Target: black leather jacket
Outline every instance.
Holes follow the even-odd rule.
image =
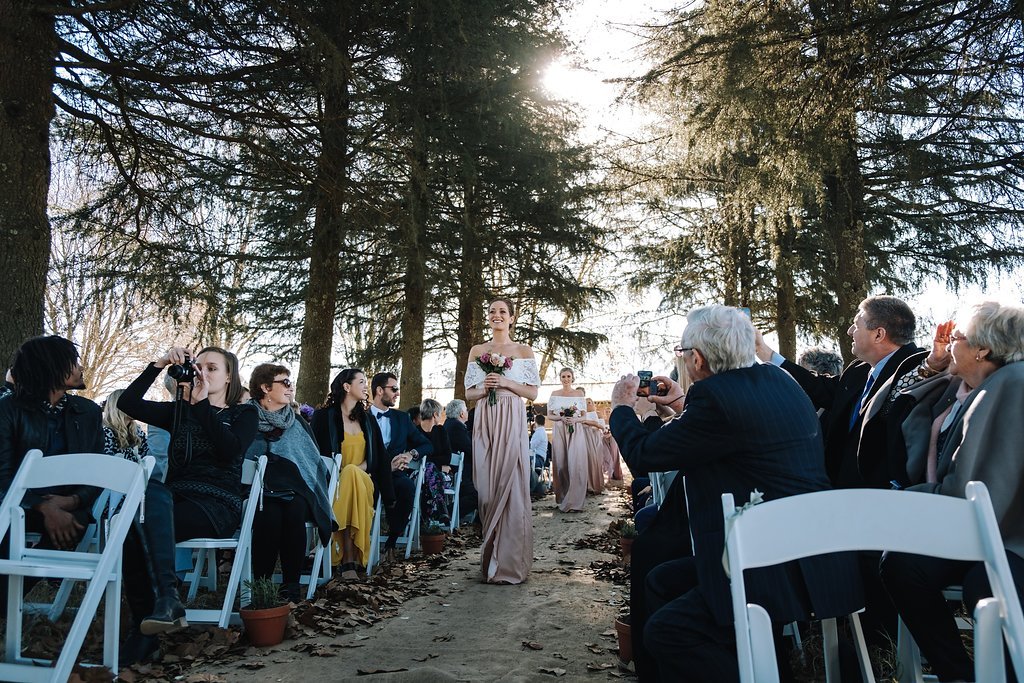
[[[46,416],[41,406],[13,396],[0,399],[0,497],[5,496],[22,461],[29,450],[38,448],[46,455],[55,455],[50,450],[50,437]],[[67,453],[103,453],[102,411],[98,405],[87,399],[76,396],[68,396],[66,405],[62,413]],[[71,486],[58,491],[62,495],[78,495],[81,501],[80,509],[89,509],[100,491],[94,487],[82,486]],[[41,496],[29,494],[24,499],[25,505],[33,505],[41,500]]]
[[[391,470],[391,461],[384,446],[381,434],[375,420],[367,414],[364,418],[362,429],[366,443],[366,470],[374,484],[374,494],[381,497],[385,508],[391,508],[395,502],[395,493]],[[335,405],[330,407],[317,409],[314,413],[311,422],[312,429],[321,455],[329,458],[338,450],[344,427],[338,428],[342,421],[339,407]]]

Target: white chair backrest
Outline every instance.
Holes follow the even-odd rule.
[[[741,670],[741,681],[753,681],[753,671],[744,670],[744,652],[749,657],[750,647],[743,569],[774,565],[801,558],[828,553],[858,550],[887,550],[967,561],[984,561],[995,598],[1002,604],[1007,621],[1004,625],[1009,649],[1018,670],[1024,670],[1024,621],[987,489],[982,482],[968,482],[965,499],[926,493],[865,489],[852,489],[815,492],[766,502],[737,513],[732,494],[722,494],[723,513],[726,521],[728,562]]]
[[[251,485],[255,479],[256,473],[262,469],[258,460],[244,459],[242,465],[241,483],[244,485]],[[264,459],[263,467],[265,467],[265,461]],[[265,455],[260,457],[265,459]]]
[[[453,467],[461,467],[464,459],[464,454],[460,452],[453,452],[451,455],[450,465]]]

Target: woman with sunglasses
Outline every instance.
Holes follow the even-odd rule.
[[[262,509],[257,511],[253,523],[252,557],[253,573],[256,578],[270,578],[280,557],[284,597],[293,602],[300,601],[300,578],[306,551],[306,521],[314,522],[322,544],[327,546],[332,530],[332,520],[327,488],[330,471],[326,460],[321,457],[311,429],[303,419],[299,419],[292,407],[293,387],[289,370],[284,366],[266,363],[256,367],[251,376],[249,390],[258,415],[257,433],[245,456],[251,459],[267,456]]]

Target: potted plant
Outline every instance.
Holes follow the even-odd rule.
[[[624,564],[629,564],[631,557],[631,548],[637,533],[635,523],[631,520],[627,520],[622,525],[620,529],[620,537],[619,541]]]
[[[625,614],[617,617],[614,623],[618,645],[618,664],[620,670],[628,670],[628,665],[632,658],[631,623],[629,614]]]
[[[443,549],[445,534],[448,528],[448,526],[437,520],[430,520],[423,526],[421,537],[421,543],[424,555],[440,554]]]
[[[240,609],[240,615],[244,625],[246,634],[251,644],[257,647],[267,647],[280,643],[283,639],[291,606],[281,598],[278,585],[269,578],[260,578],[245,581],[244,586],[249,595],[249,603],[247,607]]]

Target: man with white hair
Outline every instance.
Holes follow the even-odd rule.
[[[797,384],[780,368],[755,363],[755,332],[749,319],[739,309],[717,305],[691,310],[681,343],[685,370],[694,382],[684,398],[680,385],[664,377],[657,379],[668,386],[668,395],[650,399],[671,408],[679,416],[652,432],[647,432],[633,411],[639,380],[626,374],[612,390],[611,430],[630,468],[658,471],[678,470],[685,476],[694,556],[662,563],[648,575],[647,598],[650,615],[643,638],[657,665],[657,673],[648,680],[739,681],[729,581],[721,564],[725,541],[720,495],[730,492],[737,501],[747,501],[756,489],[766,501],[830,488],[824,467],[819,425],[813,405]],[[812,612],[819,618],[845,615],[864,606],[855,556],[836,553],[747,572],[747,598],[766,608],[779,636],[784,623],[807,619]]]
[[[464,453],[463,476],[459,494],[459,503],[460,517],[466,517],[475,513],[478,503],[476,490],[472,478],[473,469],[472,464],[472,438],[467,423],[469,415],[466,403],[460,399],[454,399],[445,406],[446,420],[443,425],[449,440],[452,452],[460,452]]]

